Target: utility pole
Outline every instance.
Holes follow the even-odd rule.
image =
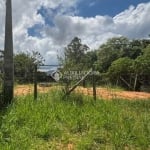
[[[4,100],[4,104],[8,105],[9,104],[12,102],[14,95],[14,71],[13,54],[13,40],[12,23],[12,5],[11,0],[6,0],[6,10],[5,27],[5,36],[4,53],[4,83],[3,88]]]

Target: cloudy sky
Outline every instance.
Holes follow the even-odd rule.
[[[150,1],[148,0],[82,0],[12,0],[13,12],[13,23],[14,45],[14,52],[23,51],[28,51],[35,50],[40,52],[44,56],[46,60],[46,64],[57,64],[57,57],[58,53],[62,53],[65,46],[76,36],[82,39],[83,43],[88,45],[92,49],[96,49],[109,38],[117,36],[125,36],[132,39],[139,38],[147,38],[150,33]],[[4,35],[5,27],[4,29],[5,17],[5,0],[0,0],[0,49],[4,49]]]

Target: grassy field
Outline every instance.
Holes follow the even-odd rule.
[[[84,96],[78,94],[74,94],[64,99],[62,97],[62,92],[57,91],[46,94],[41,94],[35,102],[32,96],[18,97],[12,105],[6,110],[0,111],[0,150],[69,150],[150,150],[150,101],[130,101],[116,100],[110,101],[98,100],[95,102],[93,102],[92,98]]]

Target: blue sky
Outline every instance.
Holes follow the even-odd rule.
[[[112,16],[112,17],[128,8],[131,5],[136,6],[140,3],[149,2],[149,0],[83,0],[78,4],[77,9],[79,10],[79,14],[77,15],[87,17],[93,17],[97,15],[107,15]]]
[[[13,23],[14,45],[14,52],[23,51],[29,51],[34,50],[40,52],[45,59],[47,64],[55,64],[58,62],[57,57],[58,55],[62,55],[64,49],[71,41],[75,36],[79,37],[82,41],[82,43],[88,45],[91,50],[97,49],[100,45],[104,43],[109,39],[113,37],[125,36],[130,39],[140,39],[147,38],[150,33],[150,1],[148,0],[26,0],[22,6],[22,0],[12,0],[13,16]],[[0,49],[4,49],[5,18],[5,1],[0,1],[0,26],[1,24],[0,33]]]
[[[69,8],[75,16],[90,17],[94,17],[98,15],[104,16],[108,16],[113,17],[123,11],[129,8],[131,5],[135,7],[139,4],[142,3],[146,3],[150,1],[148,0],[123,0],[125,1],[117,0],[79,0],[76,4],[76,6],[72,6]],[[42,6],[37,10],[37,14],[40,14],[43,18],[45,22],[45,25],[51,26],[51,27],[55,26],[53,20],[56,14],[58,14],[62,6],[61,7],[61,4],[57,6],[59,7],[49,9]],[[35,24],[35,25],[29,28],[28,29],[28,34],[31,36],[36,36],[41,37],[40,30],[43,26],[39,24]],[[65,11],[61,14],[66,14],[69,12]]]

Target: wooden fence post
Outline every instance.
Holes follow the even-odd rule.
[[[37,97],[37,65],[35,65],[34,68],[34,98],[36,101]]]
[[[92,78],[93,90],[93,98],[96,102],[96,85],[95,78],[94,69],[94,65],[92,68]]]

